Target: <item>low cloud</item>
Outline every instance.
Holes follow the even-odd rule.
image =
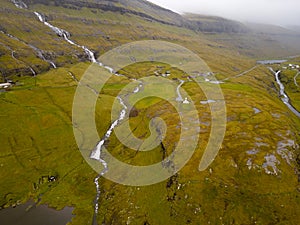
[[[180,0],[149,0],[152,2],[177,12],[179,13],[190,12],[202,14],[215,15],[244,22],[252,22],[281,25],[283,26],[290,25],[300,25],[300,0],[208,0],[188,0],[184,1]]]

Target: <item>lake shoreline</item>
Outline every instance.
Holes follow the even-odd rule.
[[[46,204],[38,204],[40,203],[35,201],[31,199],[23,203],[18,204],[14,205],[0,209],[0,218],[1,224],[6,225],[12,225],[10,224],[19,225],[38,225],[42,223],[45,225],[51,225],[55,224],[58,225],[64,225],[68,223],[72,220],[74,216],[73,212],[75,208],[74,207],[66,206],[62,209],[59,210]],[[44,219],[47,218],[47,221]],[[20,221],[20,217],[22,220]]]

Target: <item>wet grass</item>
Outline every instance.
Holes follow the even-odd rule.
[[[279,99],[275,98],[276,90],[271,93],[258,86],[250,86],[247,81],[247,76],[221,85],[227,102],[228,118],[227,130],[222,149],[209,170],[201,173],[197,170],[199,162],[209,137],[210,123],[210,112],[208,106],[199,104],[205,97],[193,82],[188,82],[183,86],[191,96],[199,112],[203,128],[197,150],[192,159],[177,175],[164,182],[151,186],[138,188],[122,186],[101,178],[101,182],[103,194],[100,201],[99,222],[122,224],[130,221],[134,223],[167,224],[194,224],[210,222],[214,224],[229,223],[251,223],[255,221],[259,224],[274,223],[287,221],[295,225],[298,218],[294,216],[299,209],[297,186],[297,177],[294,173],[294,162],[291,167],[277,155],[281,163],[277,166],[282,171],[279,176],[267,175],[262,167],[249,170],[246,163],[249,157],[246,152],[256,147],[255,142],[263,142],[269,147],[259,147],[260,154],[253,156],[254,163],[259,166],[263,164],[265,155],[276,152],[277,142],[286,139],[293,139],[298,143],[297,129],[299,122],[285,107]],[[59,209],[67,205],[75,207],[75,217],[72,224],[88,224],[92,217],[95,190],[93,180],[96,174],[83,160],[76,146],[71,125],[71,111],[73,95],[77,84],[67,72],[71,71],[79,79],[88,65],[83,63],[73,67],[54,70],[37,77],[36,86],[32,78],[23,78],[24,87],[16,87],[12,90],[1,94],[1,141],[2,145],[0,162],[2,183],[0,193],[2,193],[1,205],[9,205],[32,198],[37,199],[41,196],[42,202]],[[168,104],[158,98],[147,98],[135,105],[139,115],[129,120],[136,136],[143,138],[149,136],[149,120],[156,115],[161,115],[172,131],[177,122],[176,114]],[[98,100],[96,119],[99,136],[103,135],[109,126],[111,107],[119,90],[125,86],[128,81],[120,77],[113,77],[106,84]],[[113,134],[107,146],[115,156],[129,163],[140,165],[146,165],[160,161],[164,155],[160,146],[148,153],[137,153],[121,146]],[[163,143],[167,151],[167,155],[171,153],[178,138],[177,133],[169,133]],[[41,182],[39,178],[57,173],[58,179],[55,183]],[[140,67],[151,75],[153,66],[143,64],[139,66],[135,65],[134,70]],[[181,78],[180,71],[167,67],[175,77]],[[253,107],[259,108],[262,112],[255,114]],[[272,83],[274,78],[270,75],[266,81]],[[137,78],[139,73],[131,75]],[[15,185],[16,178],[19,185]]]
[[[169,79],[182,79],[186,81],[183,87],[192,99],[200,117],[200,137],[197,148],[191,160],[180,172],[166,181],[146,187],[130,187],[116,184],[101,177],[101,194],[98,224],[208,224],[299,224],[298,213],[300,209],[298,177],[295,173],[299,166],[296,162],[300,140],[299,133],[300,121],[287,109],[278,96],[278,89],[273,76],[267,68],[261,66],[241,77],[233,77],[254,66],[254,61],[238,54],[229,47],[222,49],[204,36],[185,29],[148,22],[138,18],[125,15],[117,15],[106,12],[95,14],[86,9],[80,11],[87,20],[77,19],[78,11],[55,7],[56,13],[48,14],[50,8],[36,4],[33,8],[46,13],[54,24],[70,31],[74,40],[90,47],[99,54],[114,46],[131,41],[151,38],[171,41],[191,49],[204,58],[220,80],[230,76],[232,78],[221,85],[227,108],[227,130],[223,144],[217,157],[207,171],[198,172],[199,163],[210,137],[211,122],[209,105],[204,105],[199,102],[207,99],[195,82],[188,82],[185,73],[168,65],[148,62],[132,65],[119,72],[131,78],[137,78],[170,72]],[[19,85],[6,92],[0,93],[0,141],[1,145],[0,158],[0,206],[5,207],[26,201],[31,197],[59,210],[67,205],[75,207],[72,225],[92,224],[93,202],[96,192],[93,180],[97,175],[83,159],[75,142],[72,127],[72,103],[77,83],[69,73],[80,79],[90,64],[79,58],[83,51],[69,46],[31,15],[19,19],[14,14],[1,17],[1,26],[7,27],[9,32],[47,51],[59,53],[53,59],[62,67],[42,73],[35,78],[13,76],[14,81],[18,80]],[[170,130],[163,142],[166,155],[170,155],[179,139],[179,134],[176,130],[179,120],[177,113],[171,105],[159,98],[146,98],[134,105],[137,115],[131,117],[129,122],[134,134],[142,139],[150,136],[149,123],[152,117],[159,116],[164,119]],[[104,135],[111,123],[111,108],[119,91],[130,82],[125,78],[113,76],[106,84],[100,94],[97,102],[95,119],[100,137]],[[137,165],[148,165],[160,161],[164,156],[163,147],[159,146],[152,151],[144,153],[132,151],[121,144],[113,133],[107,144],[108,150],[115,156],[125,162]],[[36,57],[31,49],[0,34],[2,42],[16,51],[20,59],[24,59],[23,67],[30,65],[35,69],[46,70],[47,65]],[[295,107],[299,107],[299,92],[293,85],[294,72],[282,72],[282,78]],[[280,163],[275,165],[281,172],[277,175],[267,175],[263,166],[266,161],[264,157],[272,153]],[[0,57],[1,68],[19,68],[19,63],[12,59],[8,49],[1,46],[1,52],[5,51],[5,55]],[[295,145],[286,147],[287,151],[292,153],[293,157],[290,164],[278,153],[279,142],[293,140]],[[58,180],[53,183],[47,182],[47,176],[56,175]],[[253,168],[249,169],[247,163],[250,158],[253,163]],[[246,153],[254,149],[258,151],[254,156]],[[94,34],[96,29],[104,33]],[[256,114],[254,107],[262,111]],[[84,26],[85,36],[81,34]],[[22,14],[23,10],[15,10]],[[26,33],[25,28],[31,31]]]
[[[284,84],[286,93],[287,93],[291,101],[291,103],[299,112],[300,110],[300,101],[299,97],[300,93],[300,87],[295,84],[294,77],[298,74],[299,70],[297,69],[285,69],[287,70],[282,70],[280,77],[281,82]],[[292,64],[298,64],[299,66],[300,62],[298,61],[291,61]],[[296,81],[298,85],[299,79],[299,77]]]

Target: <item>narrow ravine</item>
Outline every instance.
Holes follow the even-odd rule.
[[[73,73],[69,71],[68,73],[72,78],[75,82],[79,83],[79,81]]]
[[[84,50],[87,55],[92,63],[96,63],[100,65],[100,66],[104,66],[103,65],[101,62],[97,61],[93,52],[86,47],[78,44],[70,39],[71,34],[67,31],[57,27],[53,25],[46,21],[45,17],[40,14],[41,13],[35,12],[34,13],[38,18],[40,22],[47,26],[53,31],[60,37],[63,37],[68,43]],[[105,66],[104,67],[110,71],[112,71],[112,68]]]
[[[23,9],[27,9],[28,7],[23,1],[17,0],[11,0],[12,4],[13,2],[17,8]]]
[[[123,108],[120,113],[119,118],[115,121],[112,124],[104,136],[98,143],[96,147],[93,151],[90,156],[91,159],[94,159],[98,161],[102,164],[104,168],[95,179],[94,182],[95,183],[97,192],[94,203],[94,212],[93,225],[97,225],[97,221],[96,221],[98,213],[99,205],[99,201],[101,194],[99,180],[108,170],[108,166],[107,162],[102,159],[101,156],[102,149],[104,145],[105,141],[107,141],[111,135],[113,131],[114,128],[125,118],[127,107],[119,96],[118,99]]]
[[[281,81],[280,82],[280,77],[279,77],[281,72],[280,70],[276,72],[271,68],[269,68],[271,71],[275,76],[276,81],[279,86],[280,90],[280,94],[282,102],[298,117],[300,118],[300,112],[299,112],[290,104],[290,100],[288,96],[285,92],[285,88]]]
[[[5,31],[0,31],[0,33],[1,33],[14,40],[20,42],[25,45],[29,47],[34,50],[35,53],[36,51],[37,56],[42,60],[50,64],[53,68],[57,68],[55,64],[55,63],[50,60],[46,59],[44,56],[44,51],[38,48],[37,47],[27,43],[24,41],[8,33],[3,32]]]
[[[124,103],[122,99],[119,96],[117,97],[120,103],[123,107],[123,108],[120,113],[119,118],[113,122],[108,130],[104,136],[98,143],[96,147],[91,154],[90,158],[93,159],[100,161],[101,161],[106,168],[107,166],[107,164],[101,158],[101,151],[104,144],[110,137],[112,133],[114,128],[124,119],[127,111],[127,107]]]
[[[94,203],[95,204],[94,209],[94,214],[93,221],[92,225],[97,225],[97,218],[99,207],[99,200],[101,195],[101,191],[100,187],[99,180],[104,174],[108,172],[108,163],[101,158],[102,149],[105,143],[110,137],[115,127],[117,126],[125,119],[128,109],[129,106],[126,105],[124,100],[119,96],[116,97],[119,101],[120,105],[124,108],[120,111],[119,118],[112,123],[102,139],[99,141],[95,148],[92,152],[90,156],[90,158],[98,161],[102,164],[104,168],[95,179],[94,182],[95,183],[97,192]],[[125,96],[128,99],[131,94],[137,94],[138,93],[142,90],[143,84],[140,82],[138,86],[134,89],[132,93]]]
[[[79,48],[83,49],[90,61],[90,62],[95,63],[109,71],[111,73],[117,76],[123,76],[125,75],[117,74],[114,70],[114,69],[108,66],[103,64],[103,63],[98,61],[95,57],[95,54],[89,49],[86,46],[77,44],[76,42],[70,39],[71,35],[69,32],[63,29],[57,27],[53,25],[46,21],[45,17],[40,14],[41,13],[35,12],[33,13],[38,17],[39,21],[43,23],[47,26],[59,36],[64,38],[64,40],[68,42],[70,44]]]
[[[56,64],[52,61],[45,58],[44,56],[44,52],[40,49],[30,44],[27,45],[32,48],[37,54],[39,58],[46,62],[47,62],[55,69],[57,68]]]
[[[90,61],[93,63],[96,63],[100,65],[101,66],[103,66],[103,64],[97,61],[93,52],[86,47],[84,46],[82,46],[76,43],[70,39],[71,34],[67,31],[63,29],[57,27],[53,25],[46,21],[46,18],[39,13],[35,11],[34,14],[36,15],[40,22],[41,22],[48,27],[58,35],[58,36],[63,38],[70,44],[83,49],[88,56]],[[28,9],[28,6],[23,2],[19,0],[11,0],[15,5],[17,7],[21,9]],[[112,68],[105,66],[103,67],[109,70],[109,71],[113,71]],[[52,61],[51,63],[54,68],[56,68],[55,64]],[[40,53],[39,56],[43,57],[42,53],[41,55]],[[34,46],[29,46],[32,47]]]
[[[99,65],[106,69],[111,73],[117,76],[122,76],[124,75],[117,74],[111,67],[104,65],[95,58],[95,54],[89,49],[85,46],[77,44],[77,43],[70,39],[71,35],[68,31],[65,30],[55,26],[46,21],[46,19],[43,15],[38,12],[35,11],[34,14],[36,15],[40,22],[41,22],[48,27],[60,37],[64,38],[68,43],[79,48],[83,49],[89,58],[90,61]],[[12,0],[12,1],[16,6],[17,7],[23,9],[27,9],[28,7],[25,3],[19,0]],[[35,50],[40,54],[38,54],[41,58],[43,57],[43,60],[47,60],[43,56],[42,51],[37,51],[40,50],[32,45],[28,45]],[[56,68],[55,64],[53,62],[49,61],[48,62],[55,68]],[[17,39],[18,40],[20,41],[21,40]]]
[[[36,74],[36,73],[31,66],[30,66],[25,62],[21,60],[16,58],[14,54],[15,54],[15,51],[8,46],[0,42],[0,46],[1,45],[8,50],[11,51],[11,56],[14,60],[27,66],[31,72],[34,77]]]
[[[108,164],[101,157],[101,152],[104,142],[109,138],[112,133],[115,126],[116,126],[125,118],[127,107],[121,97],[118,96],[120,103],[123,107],[123,109],[120,114],[119,118],[112,124],[102,140],[100,140],[96,147],[91,154],[90,158],[98,161],[102,164],[104,168],[94,180],[96,188],[96,195],[94,203],[94,208],[93,225],[97,225],[97,218],[99,206],[99,201],[101,194],[99,180],[108,170]],[[109,71],[111,73],[117,76],[124,76],[114,72],[113,68],[108,66],[104,65],[96,59],[94,53],[86,47],[78,44],[70,39],[71,34],[67,31],[60,28],[54,26],[46,21],[45,17],[43,17],[39,12],[34,12],[40,22],[47,26],[59,36],[64,38],[68,43],[77,47],[83,49],[88,56],[90,61],[93,63],[95,63]],[[11,1],[19,8],[24,9],[28,8],[26,4],[21,1]],[[28,45],[32,48],[38,52],[40,57],[44,57],[43,56],[42,52],[37,51],[38,49],[31,45]],[[80,85],[80,80],[79,82],[71,72],[70,74],[73,79],[77,81]],[[100,94],[92,88],[88,86],[97,96]],[[133,93],[138,93],[139,88]],[[52,66],[56,68],[55,64],[53,62]]]

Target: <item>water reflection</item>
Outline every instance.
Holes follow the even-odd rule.
[[[72,214],[73,208],[69,207],[66,207],[62,210],[58,211],[49,207],[45,205],[34,206],[36,204],[32,201],[28,202],[28,203],[18,206],[15,208],[9,208],[0,210],[0,220],[1,225],[65,225],[70,222],[73,216]]]

